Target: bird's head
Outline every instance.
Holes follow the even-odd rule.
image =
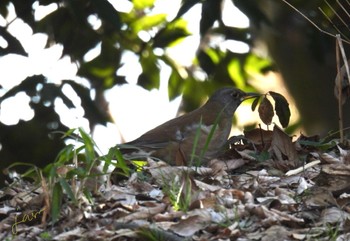
[[[259,96],[259,94],[253,93],[247,93],[242,91],[242,90],[232,87],[224,87],[214,92],[214,93],[209,99],[207,103],[212,103],[216,105],[218,105],[218,107],[222,106],[222,108],[225,108],[225,112],[232,113],[233,113],[242,102],[247,99]]]

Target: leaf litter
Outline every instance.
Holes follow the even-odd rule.
[[[149,159],[146,164],[126,178],[111,182],[109,178],[94,182],[99,185],[90,200],[79,195],[77,206],[67,195],[63,195],[57,221],[53,223],[50,217],[47,185],[43,181],[40,186],[21,179],[0,191],[0,240],[87,240],[260,240],[350,240],[350,148],[334,141],[319,140],[316,136],[308,137],[301,135],[294,140],[275,124],[272,130],[256,129],[244,132],[244,135],[230,138],[230,147],[226,153],[217,159],[211,161],[208,167],[190,167],[170,166],[165,163]],[[275,102],[275,111],[283,125],[288,124],[288,103],[278,94],[269,92]],[[267,125],[270,121],[270,116],[274,114],[269,100],[264,95],[259,107]]]

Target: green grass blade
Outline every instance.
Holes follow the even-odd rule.
[[[77,201],[74,194],[72,188],[71,190],[71,186],[68,183],[64,178],[60,178],[59,181],[59,182],[61,186],[65,191],[70,199],[76,204],[77,204]]]
[[[52,219],[53,223],[56,223],[59,217],[60,209],[61,211],[61,206],[63,195],[62,187],[61,187],[60,183],[55,183],[53,190],[52,197],[51,211]]]
[[[94,162],[92,161],[96,158],[95,154],[95,150],[94,148],[95,144],[91,137],[81,128],[79,128],[79,132],[83,140],[84,146],[85,144],[85,152],[86,158],[88,162],[89,163]]]
[[[225,109],[227,105],[220,111],[220,112],[217,116],[211,129],[208,135],[204,146],[200,153],[199,160],[202,160],[204,156],[208,149],[210,143],[214,135],[215,131],[216,130],[220,120],[222,116],[222,114]],[[198,165],[200,164],[199,162]]]
[[[194,162],[196,157],[197,157],[196,154],[197,147],[200,137],[201,133],[202,121],[202,116],[201,116],[199,124],[196,131],[195,138],[193,144],[191,156],[190,165],[191,167],[193,163]]]

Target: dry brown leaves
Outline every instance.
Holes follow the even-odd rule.
[[[280,240],[350,240],[350,153],[347,148],[334,145],[322,151],[319,147],[305,143],[317,143],[314,138],[301,136],[295,141],[276,126],[272,131],[256,130],[246,133],[243,138],[233,138],[230,151],[219,160],[213,160],[209,167],[190,168],[161,165],[151,160],[140,172],[135,173],[126,181],[112,185],[104,183],[92,203],[83,200],[78,208],[67,200],[64,201],[59,222],[53,225],[49,221],[43,221],[43,207],[45,207],[45,191],[27,183],[20,183],[3,189],[0,194],[0,239],[23,240],[42,240],[45,232],[54,240]]]

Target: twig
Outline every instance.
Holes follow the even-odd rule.
[[[344,64],[345,69],[346,71],[346,75],[348,80],[348,84],[350,87],[350,72],[348,62],[344,48],[342,42],[342,40],[339,34],[337,36],[337,45],[340,46],[336,49],[338,50],[339,48]],[[342,109],[341,95],[342,93],[342,81],[340,72],[337,73],[339,73],[338,81],[339,85],[338,89],[339,93],[339,115],[341,124],[340,127],[340,133],[341,143],[344,143],[343,130],[343,121],[342,116],[343,118]],[[338,59],[337,58],[338,71],[340,67]],[[337,51],[337,55],[339,55],[338,53]]]
[[[291,4],[285,0],[280,0],[286,4],[298,13],[303,17],[316,28],[316,29],[325,34],[333,37],[336,38],[336,35],[330,33],[326,31],[321,28],[309,18],[303,13],[300,11],[295,7]],[[350,44],[350,41],[346,40],[343,39],[342,41],[347,43]]]
[[[323,15],[329,22],[338,33],[340,33],[345,37],[343,38],[349,39],[342,33],[341,32],[340,28],[339,30],[338,28],[328,16],[320,7],[318,8],[319,10]],[[335,11],[334,13],[336,13]]]
[[[342,85],[340,65],[339,45],[338,41],[336,41],[336,42],[336,55],[337,73],[338,73],[337,76],[338,76],[336,80],[338,84],[338,105],[339,123],[340,141],[342,144],[344,139],[343,124],[342,97]]]
[[[338,5],[339,5],[346,14],[349,18],[350,16],[350,15],[348,11],[346,9],[339,1],[340,0],[337,0]],[[346,27],[349,29],[348,25],[345,23]],[[348,4],[350,3],[348,2],[347,2]]]
[[[320,160],[317,160],[313,161],[296,169],[290,170],[284,175],[289,176],[295,175],[302,172],[303,171],[314,166],[315,166],[322,162]]]
[[[350,72],[348,63],[348,59],[347,59],[345,51],[342,43],[343,41],[340,36],[339,34],[335,37],[337,37],[337,41],[339,45],[340,52],[343,60],[347,76],[348,80],[348,83],[350,87]]]
[[[347,25],[340,15],[336,12],[332,6],[328,3],[329,2],[325,0],[325,2],[332,11],[344,25],[347,27]]]

